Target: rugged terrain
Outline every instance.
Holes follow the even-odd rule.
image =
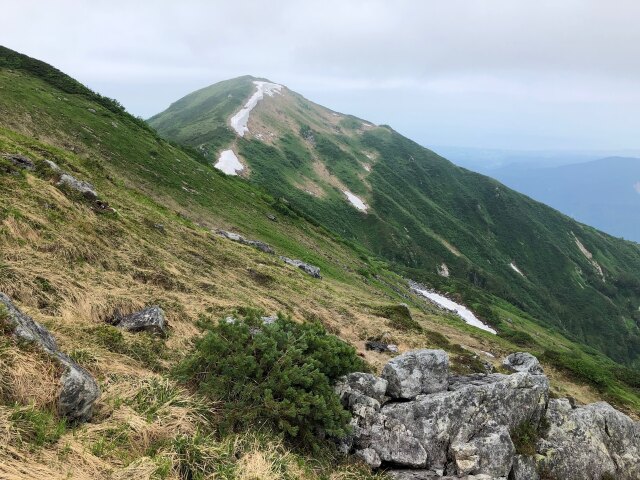
[[[617,239],[571,219],[491,179],[459,167],[388,128],[321,107],[283,86],[264,96],[251,111],[241,137],[232,126],[233,116],[257,90],[257,78],[241,77],[202,89],[181,99],[148,121],[164,137],[199,150],[214,163],[223,150],[233,150],[245,167],[239,174],[278,197],[282,197],[337,235],[355,241],[389,262],[397,272],[459,296],[496,326],[509,327],[505,322],[511,316],[503,307],[505,300],[538,323],[601,351],[618,362],[635,365],[640,357],[640,282],[640,246]]]
[[[506,295],[483,293],[481,280],[473,283],[473,249],[463,252],[454,235],[429,243],[445,249],[429,261],[448,264],[450,278],[420,273],[425,258],[418,248],[412,268],[402,266],[415,244],[380,222],[386,205],[368,196],[366,179],[341,180],[370,206],[365,216],[331,186],[339,174],[299,167],[317,193],[318,213],[290,194],[304,189],[271,189],[269,180],[253,182],[219,173],[200,152],[212,130],[206,128],[195,151],[162,139],[148,124],[127,114],[117,102],[100,96],[49,65],[2,48],[0,52],[0,292],[6,295],[0,315],[0,478],[99,478],[366,478],[373,473],[362,462],[337,455],[328,440],[313,449],[304,448],[262,424],[226,433],[216,427],[224,418],[221,400],[177,378],[174,371],[214,321],[257,309],[265,315],[288,314],[297,322],[315,322],[355,347],[370,369],[378,373],[393,353],[366,349],[365,342],[394,344],[400,352],[424,347],[441,348],[450,353],[451,369],[460,374],[482,373],[500,357],[524,348],[540,355],[554,395],[569,396],[586,403],[605,398],[633,416],[640,407],[637,373],[594,350],[576,343]],[[593,318],[600,336],[626,328],[621,345],[633,345],[634,322],[629,314],[634,301],[636,248],[576,223],[568,224],[596,259],[587,260],[573,238],[548,258],[538,251],[542,262],[561,261],[588,293],[584,301],[605,298],[614,316]],[[259,163],[252,164],[248,149],[267,150],[278,158],[277,140],[239,139],[225,122],[251,94],[252,82],[231,82],[209,101],[222,120],[211,147],[216,151],[234,145],[251,178],[259,178]],[[480,315],[487,299],[484,318],[497,328],[498,336],[471,326],[417,296],[399,272],[460,294]],[[91,403],[91,419],[69,417],[63,392],[74,391],[71,372],[85,372],[96,381],[100,394]],[[497,252],[514,282],[537,278],[524,260]],[[127,315],[158,305],[167,317],[141,333],[137,325],[151,315]],[[390,129],[369,127],[420,156],[418,146],[406,145]],[[389,244],[386,248],[358,235],[373,228]],[[445,197],[447,181],[456,192],[456,180],[434,169]],[[433,203],[434,218],[455,218],[458,207],[448,212]],[[471,239],[475,226],[458,221],[459,235]],[[628,271],[627,292],[612,279]],[[508,198],[525,198],[485,179]],[[528,278],[523,280],[507,263],[516,262]],[[291,141],[310,133],[295,126]],[[405,226],[421,232],[418,216]],[[596,288],[599,284],[611,286],[610,298]],[[593,261],[603,269],[607,282],[602,282]],[[629,346],[620,360],[633,362]],[[548,212],[547,208],[525,199],[533,208]],[[594,343],[606,351],[609,339]],[[434,164],[450,168],[446,161],[438,158]],[[39,335],[25,336],[23,325]],[[268,164],[269,157],[259,155],[256,161]],[[394,260],[401,244],[408,249]],[[92,391],[89,379],[82,389]]]

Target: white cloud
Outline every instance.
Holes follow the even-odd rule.
[[[526,148],[636,148],[640,121],[633,112],[640,108],[640,63],[636,61],[640,33],[635,20],[640,17],[640,3],[634,0],[618,0],[614,3],[595,0],[536,1],[512,0],[395,0],[285,0],[269,3],[254,1],[139,1],[23,0],[15,2],[4,1],[0,43],[51,63],[103,93],[120,99],[133,113],[149,116],[193,89],[233,76],[248,74],[270,78],[341,111],[391,125],[424,143]]]

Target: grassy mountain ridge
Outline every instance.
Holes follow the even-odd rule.
[[[471,305],[492,305],[492,297],[501,297],[533,316],[541,324],[552,327],[585,344],[596,347],[617,361],[635,364],[640,356],[640,278],[640,246],[612,237],[573,220],[489,178],[461,168],[384,126],[376,126],[354,117],[332,112],[283,87],[282,94],[264,98],[251,113],[248,134],[243,138],[236,137],[227,122],[234,111],[227,102],[222,108],[209,99],[224,97],[224,89],[234,88],[232,96],[238,109],[242,104],[237,97],[240,88],[246,89],[252,78],[244,77],[200,90],[197,96],[188,96],[148,121],[162,136],[200,150],[213,162],[222,148],[232,147],[248,167],[246,178],[268,190],[274,197],[283,197],[338,235],[354,240],[392,263],[399,272],[461,296]],[[353,191],[370,207],[366,214],[353,209],[342,191]],[[438,275],[437,270],[444,262],[451,275],[447,278]],[[487,312],[498,326],[505,319]],[[217,138],[208,142],[202,131]],[[206,94],[215,91],[215,98]]]
[[[529,350],[540,356],[557,395],[569,395],[585,402],[606,398],[633,414],[640,409],[639,384],[631,371],[539,324],[516,306],[487,294],[499,316],[512,319],[500,337],[483,332],[434,307],[409,292],[405,280],[389,269],[386,262],[351,240],[328,230],[294,203],[245,180],[222,175],[189,150],[167,142],[122,109],[109,109],[85,92],[75,94],[47,81],[50,73],[0,66],[0,154],[22,154],[34,161],[34,171],[24,171],[0,155],[0,290],[10,296],[19,308],[50,329],[63,350],[94,375],[103,391],[90,424],[68,425],[55,415],[56,367],[29,345],[20,345],[2,331],[0,339],[0,478],[160,479],[235,478],[363,479],[375,477],[361,465],[338,456],[327,445],[315,452],[306,451],[257,421],[242,431],[222,433],[222,398],[207,396],[176,380],[172,373],[217,319],[256,311],[291,315],[299,324],[317,324],[354,346],[372,370],[378,371],[389,356],[364,349],[367,338],[383,338],[398,344],[401,351],[416,348],[443,348],[450,353],[454,372],[465,373],[484,370],[483,359],[498,367],[501,356],[516,350]],[[155,303],[165,309],[170,327],[167,339],[118,331],[109,324],[116,310],[125,314]],[[305,260],[322,267],[323,280],[313,279],[271,255],[212,235],[218,226],[270,243],[278,253]],[[91,202],[57,186],[57,177],[44,160],[52,161],[79,179],[93,183],[100,198],[116,210],[112,213],[96,210]],[[342,208],[342,198],[325,171],[308,170],[318,182],[325,181],[326,197]],[[293,134],[289,141],[291,160],[304,143]],[[0,64],[30,61],[10,50]],[[396,314],[400,302],[407,304],[411,316]],[[335,120],[353,126],[353,118]],[[376,220],[370,226],[386,232]],[[356,161],[372,160],[354,153]],[[265,148],[257,141],[252,148]]]

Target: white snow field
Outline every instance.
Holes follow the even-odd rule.
[[[522,276],[525,277],[524,273],[518,268],[514,262],[511,262],[509,265],[513,270]]]
[[[220,153],[219,160],[215,163],[214,167],[229,175],[236,175],[244,169],[244,167],[239,160],[235,154],[232,150],[226,150]]]
[[[242,137],[249,131],[247,126],[249,119],[249,115],[252,110],[265,95],[272,96],[276,93],[280,93],[282,85],[261,81],[252,81],[256,86],[256,90],[244,106],[230,119],[230,126],[235,130],[238,135]]]
[[[471,311],[466,307],[457,303],[438,293],[414,287],[414,291],[428,299],[439,306],[447,310],[453,311],[459,316],[468,324],[496,335],[497,331],[490,327],[477,318],[472,311]]]
[[[366,212],[368,207],[367,206],[360,198],[349,191],[345,190],[343,192],[346,196],[350,203],[358,210]]]

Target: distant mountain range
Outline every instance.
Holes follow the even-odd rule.
[[[640,158],[610,157],[592,161],[555,167],[535,168],[528,165],[510,165],[491,170],[487,173],[514,189],[555,208],[579,221],[596,227],[613,235],[640,242]]]

